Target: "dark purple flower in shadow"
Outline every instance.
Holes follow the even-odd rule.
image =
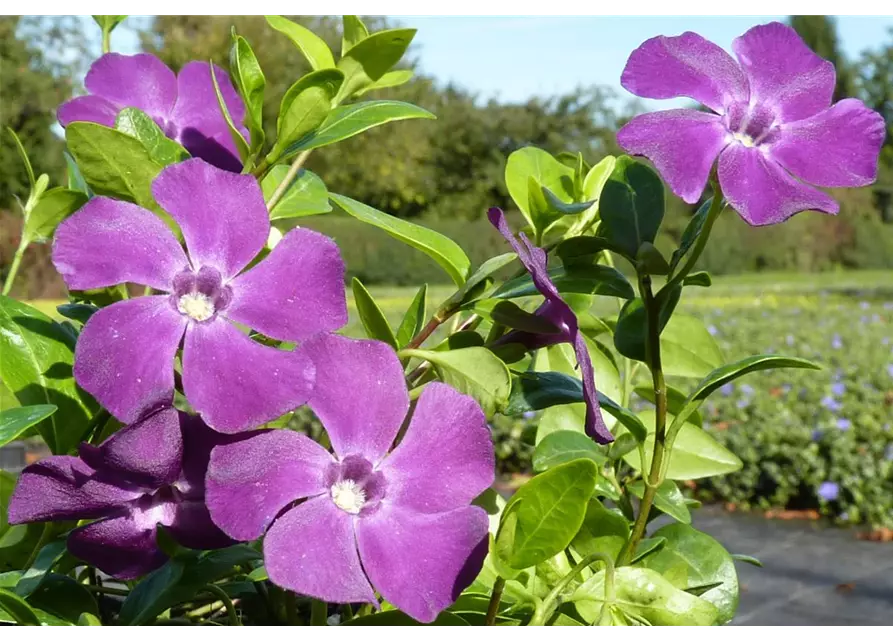
[[[154,119],[166,136],[181,143],[193,156],[201,158],[220,168],[235,172],[242,170],[242,164],[214,91],[209,64],[196,61],[187,63],[176,76],[158,57],[145,53],[129,56],[116,53],[108,53],[96,60],[86,75],[85,82],[89,95],[74,98],[62,104],[57,113],[60,124],[64,127],[73,122],[86,121],[114,127],[117,114],[126,107],[138,108]],[[215,64],[215,76],[228,111],[244,137],[249,140],[248,131],[242,125],[246,111],[226,72]]]
[[[399,358],[386,344],[326,334],[313,339],[305,347],[317,364],[318,383],[309,403],[326,428],[335,455],[300,433],[285,430],[261,431],[213,450],[207,478],[207,501],[214,523],[237,540],[254,540],[265,533],[264,561],[272,583],[329,602],[377,602],[374,592],[421,622],[432,622],[473,580],[482,566],[488,527],[487,512],[469,503],[494,482],[494,450],[483,412],[474,400],[442,383],[428,383],[421,395],[400,444],[389,453],[410,406]]]
[[[168,559],[156,542],[156,526],[164,526],[179,544],[196,549],[215,549],[234,543],[212,523],[204,502],[204,478],[212,448],[227,438],[210,429],[197,417],[167,407],[123,429],[99,446],[82,444],[78,456],[52,456],[29,466],[23,471],[10,501],[8,516],[11,524],[65,520],[96,519],[92,523],[75,529],[68,537],[68,549],[75,556],[122,580],[137,578],[161,566]]]
[[[520,240],[514,236],[505,219],[504,213],[499,208],[491,208],[488,212],[489,220],[510,244],[531,277],[536,288],[546,300],[534,313],[550,321],[559,330],[551,334],[538,334],[515,330],[508,333],[499,340],[499,344],[518,343],[531,350],[562,343],[572,344],[582,377],[586,407],[585,433],[602,445],[615,440],[602,418],[591,360],[583,333],[579,331],[577,318],[570,306],[564,301],[548,274],[546,251],[532,244],[523,232],[519,234]]]
[[[835,76],[834,66],[813,53],[792,28],[777,22],[752,28],[732,43],[737,62],[719,46],[690,31],[675,37],[659,36],[646,41],[629,56],[620,83],[636,96],[658,99],[685,97],[696,100],[710,110],[676,109],[636,116],[616,134],[619,145],[629,153],[644,156],[653,162],[674,193],[690,204],[700,199],[714,164],[718,158],[718,176],[724,195],[745,221],[754,226],[778,223],[799,212],[811,209],[836,214],[840,207],[831,197],[814,187],[857,187],[871,184],[876,178],[879,153],[887,131],[883,117],[855,99],[845,99],[832,105]]]
[[[313,364],[299,350],[287,351],[259,344],[232,323],[245,325],[277,340],[299,342],[323,331],[335,331],[348,321],[343,282],[344,266],[334,241],[309,229],[295,229],[287,233],[267,257],[243,272],[263,248],[271,227],[260,187],[251,176],[228,173],[197,158],[166,167],[152,184],[154,198],[182,229],[188,256],[166,224],[155,214],[137,205],[97,196],[57,228],[52,260],[70,289],[83,290],[133,282],[165,293],[117,302],[96,312],[86,323],[76,346],[74,373],[77,382],[122,422],[130,424],[157,407],[171,405],[174,391],[174,359],[182,340],[182,376],[184,393],[191,405],[209,425],[222,432],[230,433],[256,427],[305,403],[314,380]]]

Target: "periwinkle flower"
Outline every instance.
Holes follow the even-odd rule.
[[[893,443],[891,443],[886,446],[884,456],[887,461],[893,461]]]
[[[746,395],[753,395],[755,391],[751,384],[745,383],[743,383],[740,388],[742,393]]]
[[[821,402],[821,406],[822,406],[828,410],[836,413],[842,409],[842,404],[832,396],[824,396]]]
[[[832,501],[837,500],[839,493],[839,486],[836,482],[826,481],[821,484],[818,490],[818,496],[825,501]]]
[[[621,76],[622,86],[639,97],[661,99],[684,97],[696,100],[713,112],[677,109],[637,116],[617,133],[618,144],[629,153],[645,156],[653,162],[674,193],[690,204],[700,199],[714,164],[718,158],[718,179],[726,199],[751,226],[778,223],[799,212],[812,209],[836,214],[840,207],[831,197],[814,187],[860,187],[876,180],[878,157],[886,132],[884,119],[857,99],[845,99],[832,105],[835,76],[834,66],[813,53],[793,29],[777,22],[752,28],[732,43],[737,62],[719,46],[690,31],[675,37],[659,36],[646,41],[632,53]]]
[[[794,335],[788,334],[785,339],[787,346],[793,346],[795,341]]]
[[[822,439],[823,434],[821,430],[819,429],[813,429],[812,433],[811,434],[811,439],[813,442],[817,442]]]
[[[273,584],[329,602],[377,602],[375,591],[396,607],[424,623],[434,620],[478,574],[485,554],[488,518],[484,510],[469,503],[493,483],[495,462],[492,442],[483,412],[474,400],[437,381],[428,384],[419,398],[404,436],[394,450],[390,450],[410,407],[402,367],[395,353],[384,343],[323,334],[304,345],[317,364],[317,385],[309,404],[325,427],[335,455],[304,435],[286,430],[265,430],[214,449],[207,477],[207,503],[215,524],[237,540],[253,540],[266,532],[264,543],[265,566]]]
[[[515,237],[508,225],[503,212],[497,208],[491,208],[488,212],[488,219],[507,240],[530,275],[536,288],[546,301],[533,313],[550,321],[558,330],[552,334],[538,334],[517,330],[511,331],[498,340],[500,344],[518,343],[531,350],[562,343],[572,344],[582,377],[586,408],[585,433],[602,445],[614,440],[602,417],[595,383],[593,367],[584,336],[579,330],[576,314],[561,296],[548,274],[546,251],[532,244],[523,232],[519,234],[520,240]]]
[[[719,331],[716,326],[712,325],[707,326],[708,333],[712,336],[716,336],[719,332]]]
[[[74,122],[85,121],[114,127],[116,118],[122,108],[133,107],[142,110],[155,121],[168,137],[182,144],[193,156],[201,158],[222,169],[239,172],[242,164],[214,91],[209,63],[196,61],[187,63],[176,76],[158,57],[145,53],[130,55],[108,53],[96,60],[86,75],[85,82],[89,95],[74,98],[62,104],[57,113],[60,124],[64,127]],[[227,73],[215,65],[215,74],[222,96],[233,121],[247,140],[249,133],[242,125],[246,110]]]
[[[891,364],[887,366],[887,371],[890,376],[893,377],[893,364]]]
[[[831,345],[833,349],[841,349],[843,345],[842,337],[838,334],[834,334],[831,341]]]
[[[214,549],[234,543],[211,522],[204,500],[204,480],[211,449],[226,438],[206,426],[198,417],[165,408],[119,431],[100,446],[81,444],[79,456],[51,456],[24,468],[11,499],[8,514],[10,524],[67,520],[92,519],[96,521],[73,530],[67,540],[68,549],[75,556],[122,580],[135,579],[161,566],[168,558],[157,544],[156,527],[162,524],[181,545],[197,549]]]
[[[846,391],[846,387],[845,383],[841,382],[836,382],[831,385],[832,394],[839,396],[844,395]]]
[[[134,282],[164,293],[121,301],[99,310],[86,322],[75,351],[74,379],[122,422],[133,423],[154,407],[171,405],[174,392],[174,359],[182,340],[182,388],[191,406],[214,428],[226,434],[261,425],[304,403],[315,379],[313,363],[299,351],[286,351],[259,344],[232,323],[241,323],[277,340],[300,342],[322,331],[333,331],[346,324],[347,312],[343,284],[344,266],[335,242],[320,234],[303,228],[289,231],[267,257],[243,272],[265,245],[271,227],[261,191],[253,177],[225,172],[197,158],[166,167],[151,185],[154,198],[182,229],[188,255],[159,216],[138,206],[104,197],[95,197],[57,228],[53,250],[53,262],[70,289],[83,290]]]
[[[730,382],[720,386],[720,390],[723,396],[727,397],[731,395],[734,391],[734,384]]]
[[[736,403],[737,408],[742,410],[750,406],[750,401],[745,398],[741,398],[743,399],[739,399]]]
[[[843,431],[847,431],[851,428],[852,424],[851,420],[844,418],[838,418],[836,421],[836,426],[839,430]]]

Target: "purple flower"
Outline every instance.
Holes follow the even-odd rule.
[[[617,133],[617,141],[629,153],[645,156],[654,163],[674,193],[690,204],[698,201],[718,157],[718,179],[727,200],[751,226],[779,223],[797,212],[811,209],[837,214],[839,206],[831,197],[806,183],[824,187],[856,187],[871,184],[876,178],[879,152],[885,136],[884,119],[857,99],[845,99],[831,106],[836,74],[833,65],[814,54],[792,28],[778,22],[754,27],[732,42],[738,63],[721,48],[691,31],[675,37],[651,38],[632,53],[621,76],[621,85],[637,96],[658,99],[689,97],[709,108],[712,113],[687,108],[639,115]]]
[[[838,429],[842,431],[846,431],[850,429],[852,425],[851,421],[846,418],[838,418],[836,421],[836,425]]]
[[[753,395],[754,393],[754,388],[750,385],[746,383],[745,383],[740,386],[742,392],[746,395]]]
[[[488,212],[489,220],[509,243],[530,275],[536,288],[545,297],[545,302],[535,311],[535,315],[543,317],[553,323],[559,331],[552,334],[536,334],[515,330],[508,333],[499,340],[499,344],[517,342],[532,350],[560,343],[568,343],[573,346],[583,382],[586,408],[585,433],[602,445],[615,440],[605,424],[601,413],[590,356],[583,334],[579,331],[576,315],[559,293],[547,272],[547,253],[531,243],[524,233],[520,233],[520,241],[514,236],[505,219],[504,213],[499,208],[491,208]]]
[[[836,382],[831,385],[832,393],[838,396],[844,395],[846,389],[846,385],[841,382]]]
[[[859,305],[862,310],[866,310],[870,308],[870,303],[867,301],[861,301]]]
[[[737,408],[742,410],[746,408],[750,405],[750,401],[745,398],[741,398],[743,399],[739,399],[736,403]]]
[[[161,566],[168,558],[156,543],[156,527],[163,524],[181,545],[199,549],[221,548],[234,543],[212,523],[204,502],[204,479],[212,447],[227,438],[210,429],[197,417],[165,408],[119,431],[100,446],[81,444],[79,456],[51,456],[27,467],[22,473],[9,505],[9,523],[14,524],[63,520],[91,519],[95,521],[74,530],[68,537],[68,548],[71,553],[120,580],[134,579]]]
[[[117,114],[126,107],[134,107],[143,111],[155,121],[168,137],[182,144],[193,156],[201,158],[220,168],[236,172],[241,171],[242,163],[217,100],[208,63],[195,61],[186,64],[176,76],[158,57],[144,53],[130,56],[109,52],[93,63],[84,81],[90,95],[78,97],[61,104],[57,116],[63,128],[73,122],[86,121],[114,127]],[[245,106],[232,85],[228,74],[215,64],[215,76],[225,103],[234,122],[247,140],[248,132],[242,125],[245,115]]]
[[[285,588],[330,602],[377,602],[375,592],[414,618],[429,623],[476,577],[485,556],[488,519],[484,510],[468,503],[493,483],[495,461],[492,443],[483,412],[474,400],[439,382],[429,383],[420,396],[401,444],[389,452],[410,407],[402,369],[396,354],[383,343],[324,334],[305,345],[318,367],[318,383],[309,403],[326,428],[335,455],[300,433],[283,430],[262,431],[214,450],[209,467],[207,501],[214,523],[237,540],[252,540],[264,534],[265,565],[272,582]]]
[[[232,323],[239,322],[277,340],[299,342],[319,332],[339,329],[348,320],[343,284],[344,267],[336,244],[326,237],[307,229],[295,229],[286,234],[269,256],[247,271],[240,273],[263,248],[271,228],[260,187],[251,176],[228,173],[196,158],[165,168],[151,186],[156,201],[181,227],[189,256],[157,215],[136,205],[97,196],[58,227],[52,260],[71,290],[86,290],[131,281],[165,293],[125,300],[99,310],[87,321],[76,347],[74,374],[79,385],[98,399],[117,419],[130,424],[155,407],[171,405],[174,391],[174,357],[183,340],[182,371],[183,391],[192,406],[212,428],[228,433],[256,427],[306,402],[315,375],[312,363],[299,351],[280,350],[256,343]]]
[[[821,405],[828,410],[836,413],[842,408],[842,404],[833,397],[831,396],[824,396],[821,402]]]
[[[893,377],[893,364],[891,364],[887,366],[887,371],[890,376]]]
[[[826,481],[821,484],[818,490],[818,496],[825,501],[833,501],[837,499],[839,495],[839,485],[834,482]]]
[[[821,430],[819,429],[814,429],[811,434],[811,440],[814,442],[821,440],[822,436],[823,435]]]
[[[794,335],[788,334],[785,340],[787,345],[789,346],[793,346],[795,341]]]
[[[841,349],[843,345],[842,339],[839,334],[835,334],[832,338],[831,344],[832,348],[837,349]]]
[[[734,384],[730,382],[725,384],[721,386],[720,390],[723,396],[727,397],[731,395],[734,391]]]
[[[889,461],[893,461],[893,443],[891,443],[886,446],[884,455],[885,459]]]
[[[707,329],[711,336],[716,336],[719,332],[719,330],[713,325],[709,325]]]

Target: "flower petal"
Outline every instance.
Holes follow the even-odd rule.
[[[155,408],[171,405],[174,389],[174,358],[187,321],[171,307],[168,295],[135,298],[115,303],[96,312],[85,325],[76,346],[74,368],[74,376],[78,384],[92,395],[114,416],[126,424],[134,423]]]
[[[180,412],[179,416],[184,445],[183,451],[182,472],[180,478],[176,481],[176,486],[180,494],[190,499],[203,499],[205,495],[205,482],[211,454],[216,446],[232,442],[234,438],[211,429],[199,416]]]
[[[207,475],[206,500],[214,522],[235,539],[247,541],[260,537],[281,510],[295,500],[321,494],[327,491],[324,482],[326,470],[333,461],[331,456],[325,449],[305,435],[286,430],[262,431],[245,439],[216,447],[212,453]]]
[[[157,545],[155,525],[149,519],[145,521],[135,513],[129,511],[122,515],[95,522],[74,531],[68,537],[68,549],[74,556],[95,566],[102,571],[120,580],[129,580],[138,578],[160,567],[167,561],[168,557]],[[172,511],[172,506],[161,507]]]
[[[257,427],[292,410],[306,402],[314,383],[314,368],[309,358],[299,351],[285,351],[262,345],[252,340],[223,318],[204,323],[192,323],[187,330],[183,353],[183,381],[185,394],[190,403],[209,426],[223,433],[235,433]]]
[[[194,61],[186,64],[177,75],[178,98],[170,116],[178,130],[178,139],[191,153],[222,169],[238,172],[243,168],[238,151],[229,132],[228,126],[218,103],[211,76],[209,63]],[[246,113],[244,104],[233,86],[228,73],[214,64],[216,79],[225,103],[232,119],[247,141],[251,137],[243,125]]]
[[[780,126],[780,132],[771,144],[769,155],[796,176],[810,183],[825,187],[857,187],[872,184],[877,176],[879,154],[886,134],[886,125],[882,116],[855,99],[845,99],[812,117]]]
[[[384,503],[376,512],[360,519],[357,525],[357,540],[363,565],[375,589],[390,603],[421,622],[432,622],[438,614],[455,601],[463,589],[472,582],[480,570],[485,553],[480,553],[487,540],[488,519],[484,509],[469,506],[438,514],[421,514]]]
[[[22,472],[8,506],[8,521],[12,525],[38,521],[69,520],[103,517],[123,505],[138,498],[144,493],[140,488],[121,486],[97,479],[95,471],[79,458],[71,456],[51,456],[26,467]]]
[[[63,103],[57,110],[57,117],[60,124],[64,127],[73,122],[94,122],[112,128],[114,127],[117,115],[121,108],[99,96],[88,95],[74,98]]]
[[[236,542],[218,528],[211,518],[204,500],[200,499],[189,499],[176,503],[173,518],[167,528],[178,543],[186,547],[194,549],[217,549],[232,545]]]
[[[659,36],[648,40],[631,53],[621,76],[621,85],[632,93],[641,97],[659,99],[686,97],[696,100],[721,115],[730,102],[740,100],[746,101],[748,94],[746,79],[734,59],[719,46],[692,32],[686,32],[676,37]]]
[[[559,301],[565,304],[547,272],[547,256],[544,250],[531,244],[524,233],[519,233],[520,241],[512,232],[501,209],[495,207],[488,210],[488,218],[490,222],[510,244],[525,268],[530,274],[536,288],[548,301]]]
[[[833,64],[821,58],[810,50],[793,28],[777,22],[754,27],[733,41],[732,47],[749,81],[751,103],[767,105],[775,111],[779,123],[791,122],[809,117],[816,114],[830,106],[835,85],[835,72]]]
[[[159,59],[153,55],[144,53],[129,56],[115,53],[108,53],[96,60],[92,65],[85,78],[85,86],[90,93],[104,98],[120,107],[136,107],[151,116],[166,119],[177,100],[177,82],[174,73]]]
[[[401,365],[394,351],[384,343],[370,340],[355,340],[332,334],[322,334],[304,344],[302,349],[316,366],[316,384],[309,404],[324,425],[336,455],[341,459],[350,454],[359,454],[374,464],[384,456],[392,444],[408,411],[409,399]]]
[[[488,488],[494,480],[495,458],[490,432],[481,408],[473,399],[442,383],[432,382],[426,386],[419,399],[406,433],[398,447],[385,459],[380,468],[387,480],[387,499],[404,508],[425,513],[436,513],[468,505],[471,500]]]
[[[232,283],[233,298],[224,315],[235,321],[246,325],[270,337],[287,341],[302,341],[321,331],[334,331],[345,325],[348,318],[344,284],[344,265],[338,247],[331,239],[317,232],[305,229],[294,229],[286,234],[267,257],[256,266],[234,279]]]
[[[795,180],[780,165],[764,155],[760,149],[736,144],[732,144],[721,153],[718,168],[718,177],[725,196],[746,222],[754,226],[758,226],[778,223],[801,211],[816,210],[836,214],[839,208],[836,202],[823,192]]]
[[[178,410],[167,408],[156,412],[146,418],[119,431],[98,447],[84,442],[79,448],[80,455],[91,467],[121,474],[140,486],[155,488],[172,483],[181,473],[183,443]]]
[[[702,195],[714,163],[720,152],[726,145],[726,137],[728,133],[719,116],[690,109],[676,109],[644,114],[634,118],[617,133],[617,143],[630,154],[645,156],[653,163],[674,193],[688,203],[696,203]]]
[[[576,333],[573,342],[573,346],[583,382],[584,392],[584,399],[586,406],[586,412],[584,432],[600,444],[606,444],[611,442],[615,439],[608,429],[603,419],[598,398],[598,393],[595,385],[594,370],[592,365],[588,347],[582,333]]]
[[[354,532],[354,517],[337,507],[329,497],[329,495],[312,498],[288,511],[274,522],[264,540],[264,561],[270,580],[278,586],[329,602],[361,602],[378,603],[360,564]]]
[[[60,224],[56,231],[52,254],[53,263],[71,290],[83,290],[107,287],[127,282],[149,286],[162,291],[170,291],[174,276],[190,266],[185,253],[172,233],[157,215],[137,205],[105,197],[94,197],[79,210]]]
[[[182,230],[195,272],[203,266],[215,267],[227,281],[248,264],[264,246],[268,236],[270,225],[261,190],[256,180],[251,175],[238,175],[216,168],[198,157],[166,167],[152,184],[152,192],[159,205],[172,216]]]

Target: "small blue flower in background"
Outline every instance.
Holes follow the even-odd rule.
[[[719,332],[719,331],[714,325],[710,325],[709,327],[708,325],[708,332],[709,332],[711,336],[716,336]]]
[[[890,376],[893,377],[893,364],[891,364],[887,366],[887,371]]]
[[[789,346],[793,346],[793,345],[795,341],[794,336],[790,334],[789,333],[786,337],[786,344]]]
[[[750,401],[745,398],[741,398],[743,399],[738,400],[736,404],[736,405],[739,409],[743,409],[749,406],[750,405]]]
[[[821,404],[822,406],[830,411],[834,412],[838,412],[842,407],[841,403],[831,396],[826,396],[822,399]]]
[[[529,420],[536,416],[536,411],[528,411],[523,413],[523,418]]]
[[[786,383],[781,386],[784,393],[788,393],[792,390],[792,386],[790,383]]]
[[[885,454],[884,455],[886,460],[891,461],[893,461],[893,443],[889,443],[891,444],[888,444],[885,450]]]
[[[725,383],[720,389],[722,395],[727,397],[733,393],[734,387],[733,383]]]
[[[839,334],[835,334],[832,339],[831,344],[832,348],[837,349],[841,349],[843,345],[842,340]]]
[[[886,302],[885,304],[884,302],[883,308],[886,310],[893,310],[893,302]]]
[[[746,395],[753,395],[754,391],[754,388],[750,385],[746,383],[741,385],[741,391]]]
[[[826,481],[821,484],[818,490],[818,496],[825,501],[833,501],[837,499],[839,495],[839,485],[834,482]]]
[[[870,308],[870,303],[866,301],[862,301],[859,306],[860,306],[861,309],[866,310]]]
[[[889,337],[885,337],[881,339],[881,344],[885,346],[889,344],[890,342],[890,341]]]
[[[865,315],[864,315],[860,317],[860,323],[864,324],[868,324],[869,322],[869,316]]]
[[[813,442],[816,442],[822,439],[822,431],[819,429],[815,429],[812,431],[811,438]]]
[[[831,387],[833,394],[839,396],[844,395],[846,389],[846,385],[841,382],[835,382]]]
[[[842,431],[848,431],[852,425],[851,420],[844,418],[839,418],[836,422],[836,427]]]

